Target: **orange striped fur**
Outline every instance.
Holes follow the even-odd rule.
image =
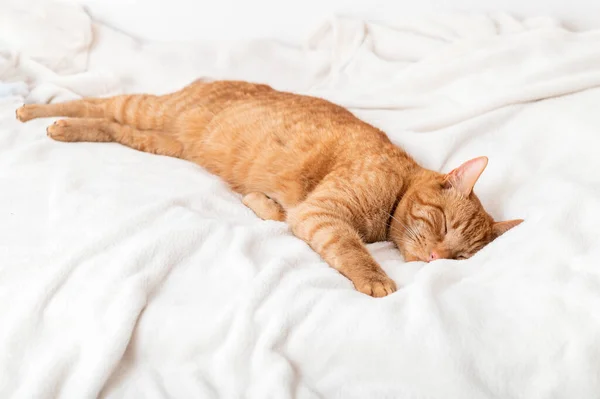
[[[446,175],[422,168],[404,151],[391,143],[384,133],[357,118],[345,109],[322,99],[276,91],[269,86],[237,81],[208,81],[199,80],[179,91],[166,95],[126,95],[109,98],[92,98],[57,104],[30,104],[17,109],[17,118],[22,121],[44,117],[67,117],[48,127],[47,132],[51,138],[61,141],[117,142],[138,150],[192,161],[224,179],[233,189],[243,195],[243,202],[261,218],[288,222],[295,235],[308,243],[326,262],[352,281],[359,291],[378,298],[396,291],[396,286],[367,251],[365,243],[386,240],[394,241],[407,261],[417,260],[428,261],[440,258],[467,258],[520,221],[494,222],[471,190],[487,163],[486,157],[473,159]]]

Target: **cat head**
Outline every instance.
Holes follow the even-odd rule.
[[[510,229],[520,224],[523,220],[515,220],[496,222],[484,209],[478,198],[473,192],[473,187],[488,163],[487,157],[479,157],[466,162],[446,175],[426,170],[417,176],[399,202],[391,221],[390,236],[402,253],[406,261],[432,261],[438,259],[464,259],[469,258],[486,245]]]

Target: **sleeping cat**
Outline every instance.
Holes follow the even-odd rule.
[[[376,297],[382,297],[395,291],[397,287],[367,251],[365,243],[390,240],[396,244],[406,261],[432,261],[438,259],[465,259],[523,220],[495,222],[471,190],[487,164],[485,156],[470,160],[446,175],[421,167],[404,151],[393,144],[383,132],[357,118],[345,109],[322,99],[277,91],[266,85],[237,81],[209,81],[199,80],[179,91],[162,96],[146,95],[125,95],[108,98],[92,98],[57,104],[25,105],[17,110],[17,118],[23,122],[36,118],[61,116],[70,118],[59,120],[47,128],[47,133],[52,139],[68,142],[117,142],[141,151],[180,158],[197,163],[225,180],[231,188],[243,195],[242,201],[262,219],[288,222],[295,235],[305,241],[330,265],[352,281],[358,291]]]

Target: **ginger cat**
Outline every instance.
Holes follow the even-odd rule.
[[[261,218],[287,222],[295,235],[306,242],[330,265],[352,281],[358,291],[376,297],[388,295],[396,290],[396,285],[369,254],[364,243],[389,240],[396,244],[406,261],[430,261],[443,258],[465,259],[523,220],[495,222],[471,190],[487,164],[485,156],[470,160],[448,174],[443,174],[420,167],[405,151],[393,144],[383,132],[360,120],[345,109],[322,99],[277,91],[266,85],[235,81],[209,81],[199,80],[179,91],[166,95],[125,95],[108,98],[92,98],[56,104],[25,105],[17,110],[17,118],[23,122],[36,118],[61,116],[70,118],[57,121],[46,130],[54,140],[69,142],[117,142],[141,151],[180,158],[197,163],[222,178],[236,191],[243,195],[243,202]]]

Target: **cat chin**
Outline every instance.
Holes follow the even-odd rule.
[[[408,253],[404,253],[403,255],[405,262],[414,262],[416,261],[423,262],[427,261],[419,257]]]

